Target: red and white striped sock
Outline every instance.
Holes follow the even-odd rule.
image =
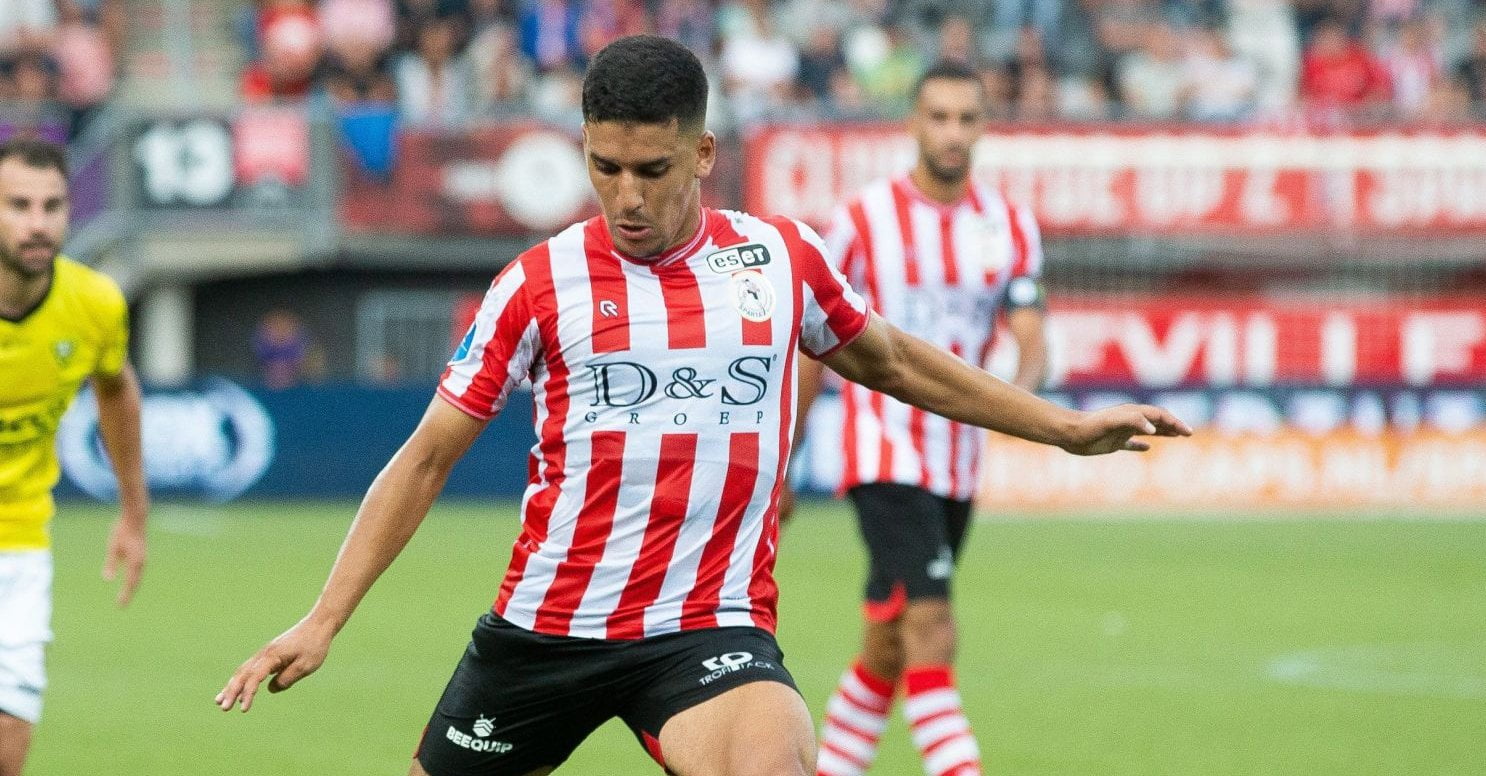
[[[968,721],[963,712],[960,695],[955,688],[951,669],[947,666],[921,666],[908,669],[903,676],[906,689],[904,712],[910,727],[912,737],[921,754],[925,771],[930,776],[981,776],[980,754]]]
[[[843,674],[838,687],[829,702],[823,726],[817,769],[817,776],[862,776],[870,766],[876,754],[880,738],[887,724],[894,693],[893,683],[872,674],[858,660]]]

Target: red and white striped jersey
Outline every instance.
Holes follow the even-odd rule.
[[[867,296],[871,308],[898,327],[979,366],[985,365],[992,342],[997,311],[1014,279],[1039,277],[1042,261],[1040,235],[1031,211],[1008,202],[996,191],[973,183],[962,201],[949,207],[926,198],[907,176],[875,182],[839,210],[826,239],[828,260]],[[968,501],[975,491],[983,431],[938,417],[850,382],[843,387],[844,451],[843,490],[862,483],[891,482],[917,486],[944,497]]]
[[[574,226],[523,254],[497,276],[437,389],[443,398],[476,418],[491,418],[523,378],[533,384],[538,442],[532,449],[520,533],[493,611],[520,627],[546,634],[632,640],[680,630],[745,624],[773,630],[777,595],[772,573],[778,528],[777,505],[790,446],[796,397],[796,349],[821,357],[849,343],[868,326],[867,304],[825,260],[823,243],[809,228],[790,220],[706,209],[695,238],[653,260],[634,260],[616,252],[602,217]]]

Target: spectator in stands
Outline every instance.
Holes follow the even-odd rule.
[[[1016,118],[1021,121],[1031,123],[1048,123],[1058,118],[1058,109],[1056,83],[1051,73],[1044,67],[1028,66],[1020,72],[1017,88],[1017,100],[1015,106]]]
[[[46,110],[47,106],[56,99],[58,82],[55,64],[41,53],[27,51],[16,56],[10,61],[9,86],[9,98],[14,104],[13,109],[28,115],[34,115]]]
[[[751,123],[792,102],[795,84],[801,68],[800,54],[791,40],[776,29],[765,0],[750,0],[746,7],[749,23],[738,27],[736,32],[723,41],[719,63],[725,90],[735,117],[742,124]]]
[[[1300,38],[1290,0],[1228,0],[1227,38],[1236,55],[1254,63],[1257,80],[1255,103],[1257,111],[1266,115],[1278,115],[1294,107],[1300,64]]]
[[[987,117],[992,122],[1005,121],[1013,118],[1013,86],[1009,75],[1002,65],[990,62],[979,69],[980,80],[985,94]]]
[[[475,108],[477,112],[487,113],[525,98],[532,73],[529,64],[521,54],[514,25],[501,21],[487,23],[479,27],[466,53],[472,68],[475,81]]]
[[[457,46],[462,48],[463,38],[470,26],[471,13],[469,0],[397,0],[396,14],[397,20],[397,41],[396,48],[400,51],[412,51],[417,49],[420,29],[424,24],[437,19],[454,19],[460,36]]]
[[[3,0],[0,4],[0,61],[9,60],[23,51],[44,51],[50,47],[58,22],[55,0]]]
[[[267,312],[260,320],[253,336],[251,346],[258,364],[260,377],[265,387],[272,389],[288,388],[323,373],[323,357],[318,351],[301,319],[293,312],[281,307]]]
[[[1469,100],[1475,107],[1478,113],[1486,106],[1486,19],[1474,26],[1470,50],[1456,67],[1456,77],[1464,88]]]
[[[1427,112],[1441,82],[1443,74],[1443,53],[1438,39],[1434,37],[1431,27],[1424,20],[1415,18],[1403,23],[1398,30],[1397,40],[1387,48],[1381,59],[1392,87],[1393,103],[1398,116],[1405,118],[1416,118]]]
[[[72,113],[71,129],[74,136],[83,130],[96,107],[106,99],[112,91],[116,80],[116,57],[113,43],[102,26],[93,22],[83,5],[73,0],[58,0],[58,9],[61,22],[57,30],[54,49],[59,75],[57,95]],[[95,13],[103,12],[103,7],[96,7]]]
[[[582,0],[527,0],[519,21],[520,43],[522,51],[540,73],[581,70],[587,59],[581,42]]]
[[[261,58],[249,65],[242,77],[242,92],[245,99],[255,101],[303,99],[309,95],[323,51],[323,38],[313,10],[306,5],[288,0],[270,1],[259,14]]]
[[[882,27],[859,27],[849,32],[844,45],[845,58],[867,101],[877,108],[880,116],[896,118],[906,114],[911,105],[911,93],[925,66],[925,58],[901,26],[889,24]]]
[[[1124,57],[1117,65],[1117,78],[1125,115],[1130,118],[1150,120],[1166,120],[1179,117],[1184,111],[1187,93],[1187,82],[1178,38],[1174,29],[1166,22],[1148,25],[1142,48]]]
[[[1183,65],[1187,116],[1192,119],[1205,122],[1232,122],[1248,117],[1252,112],[1258,87],[1258,73],[1252,62],[1234,54],[1223,35],[1217,29],[1205,28],[1191,32],[1192,47]]]
[[[586,0],[580,28],[585,57],[591,57],[611,42],[623,37],[651,32],[652,28],[648,12],[642,0]]]
[[[694,52],[705,61],[709,59],[715,47],[714,31],[716,23],[712,5],[708,0],[659,0],[656,8],[654,25],[657,34],[676,40]]]
[[[809,38],[800,54],[800,63],[797,83],[799,100],[828,110],[832,108],[831,101],[832,83],[838,72],[845,71],[845,60],[840,50],[838,33],[829,25],[818,25],[813,27]]]
[[[468,62],[457,56],[456,47],[460,28],[455,17],[445,16],[426,20],[418,29],[416,50],[402,54],[395,65],[395,75],[400,113],[403,120],[414,125],[450,126],[459,124],[471,116],[470,103],[473,90],[473,77]]]
[[[1057,41],[1065,13],[1063,0],[991,0],[992,8],[990,16],[991,28],[987,38],[993,56],[1003,59],[1010,57],[1018,46],[1018,40],[1030,31],[1041,41]]]
[[[1390,87],[1386,70],[1362,45],[1349,35],[1344,25],[1336,19],[1329,19],[1318,24],[1314,36],[1304,55],[1299,93],[1315,119],[1327,120],[1376,114],[1379,107],[1385,105],[1390,96]]]
[[[977,45],[974,27],[969,19],[959,14],[950,14],[944,18],[939,30],[938,41],[938,59],[962,64],[973,69],[978,69],[984,62]]]
[[[326,41],[325,83],[326,91],[335,102],[342,105],[356,105],[370,103],[393,103],[396,99],[396,88],[390,70],[388,52],[395,40],[396,30],[393,8],[388,0],[324,0],[320,7],[320,20]]]

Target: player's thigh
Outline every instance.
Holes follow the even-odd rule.
[[[0,711],[0,776],[19,776],[22,771],[30,744],[32,729],[31,723]]]
[[[28,723],[39,720],[46,681],[45,668],[45,646],[50,640],[51,591],[52,569],[50,552],[0,552],[0,712]]]
[[[414,757],[420,767],[432,776],[519,776],[558,768],[588,735],[613,715],[631,683],[621,661],[615,660],[615,647],[596,640],[548,636],[532,633],[489,614],[481,617],[468,646],[434,710]]]
[[[771,681],[759,681],[739,686],[674,716],[662,728],[660,739],[668,770],[677,776],[804,776],[815,773],[815,742],[810,714],[800,694],[787,684]]]
[[[947,597],[955,558],[943,499],[921,488],[893,483],[873,483],[852,488],[849,492],[857,512],[859,526],[869,554],[869,575],[866,598],[879,610],[867,612],[870,619],[885,620],[900,616],[905,601],[923,597]]]

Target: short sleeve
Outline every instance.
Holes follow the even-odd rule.
[[[99,304],[100,314],[100,339],[97,360],[93,369],[93,374],[100,377],[114,377],[121,373],[127,360],[129,329],[127,303],[120,289],[111,281],[105,278],[101,288]]]
[[[807,355],[817,359],[823,358],[850,343],[866,329],[871,316],[866,300],[853,289],[841,271],[827,260],[827,245],[811,228],[791,219],[771,220],[780,230],[788,247],[797,280],[802,286],[802,309],[800,315],[800,347]]]
[[[438,386],[438,394],[456,407],[481,420],[491,419],[502,409],[510,393],[527,375],[540,351],[540,335],[530,302],[522,263],[519,259],[510,264],[498,275],[485,295],[473,322],[451,358]]]

